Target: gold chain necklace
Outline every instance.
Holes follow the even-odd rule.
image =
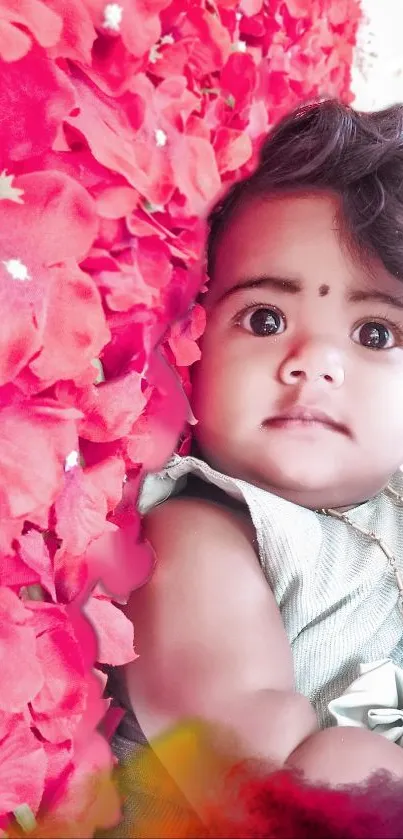
[[[397,559],[389,548],[382,539],[373,532],[365,529],[351,521],[347,513],[343,513],[331,508],[323,508],[316,511],[320,514],[343,521],[355,530],[379,546],[386,558],[390,567],[395,575],[395,580],[398,590],[398,609],[403,617],[403,580],[398,565]],[[389,486],[385,489],[394,499],[397,505],[403,507],[403,496],[398,493]]]

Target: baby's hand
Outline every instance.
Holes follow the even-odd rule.
[[[332,728],[321,731],[309,738],[290,756],[287,765],[302,772],[307,780],[315,784],[326,784],[334,786],[357,784],[365,781],[376,772],[388,773],[398,779],[403,780],[403,750],[380,735],[362,729],[345,727],[341,728]]]

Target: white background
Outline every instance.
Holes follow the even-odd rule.
[[[366,21],[360,26],[353,70],[353,92],[355,96],[354,107],[366,111],[379,109],[398,102],[403,102],[403,0],[361,0]]]

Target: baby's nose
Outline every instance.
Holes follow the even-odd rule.
[[[340,353],[334,348],[322,343],[312,342],[305,344],[288,356],[281,366],[280,371],[280,379],[285,384],[310,383],[323,381],[334,387],[339,387],[344,383],[345,373]]]

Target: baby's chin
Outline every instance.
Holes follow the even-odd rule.
[[[297,446],[293,440],[286,446],[279,440],[275,446],[270,440],[270,445],[262,444],[262,439],[252,438],[248,439],[248,435],[231,435],[224,440],[199,440],[201,456],[215,469],[234,478],[242,480],[273,493],[291,502],[313,509],[319,509],[323,507],[352,505],[361,501],[352,496],[351,451],[342,451],[338,445],[333,451],[330,446],[313,446],[299,441]]]
[[[262,451],[258,457],[246,457],[246,446],[241,456],[225,464],[224,472],[275,494],[293,503],[313,509],[319,509],[324,507],[352,505],[361,501],[351,495],[351,485],[347,465],[344,470],[341,462],[324,455],[320,458],[300,452],[285,458],[278,458],[273,451],[270,456]]]
[[[326,468],[326,464],[307,464],[310,470],[295,462],[287,467],[262,468],[262,464],[257,469],[251,466],[250,475],[250,482],[299,505],[315,509],[331,506],[342,506],[352,502],[348,497],[348,489],[340,475],[335,475],[332,469]]]

